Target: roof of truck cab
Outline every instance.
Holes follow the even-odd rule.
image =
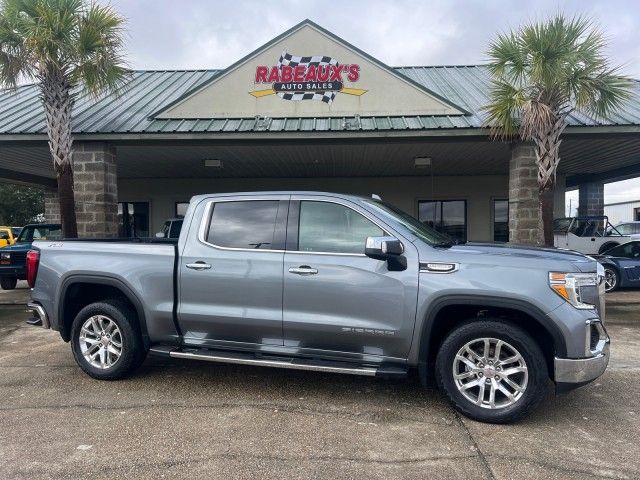
[[[371,196],[347,194],[318,191],[252,191],[250,192],[229,192],[221,193],[203,194],[192,197],[191,202],[196,202],[203,199],[212,198],[232,197],[241,196],[253,196],[257,197],[262,196],[292,195],[305,196],[325,196],[353,200],[358,200],[371,199]]]

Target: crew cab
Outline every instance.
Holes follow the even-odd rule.
[[[594,260],[575,252],[479,243],[455,245],[450,239],[380,199],[316,192],[260,192],[195,196],[190,202],[178,240],[160,239],[118,241],[60,240],[35,242],[27,260],[27,276],[32,287],[31,323],[56,330],[71,346],[77,365],[93,378],[110,380],[125,377],[141,364],[148,352],[176,358],[382,377],[405,376],[409,370],[417,370],[424,383],[434,380],[458,411],[480,421],[502,423],[515,421],[533,410],[545,398],[550,378],[561,391],[590,382],[605,372],[609,357],[609,341],[604,324],[603,269]]]

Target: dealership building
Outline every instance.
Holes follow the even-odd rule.
[[[79,91],[74,111],[74,174],[79,233],[84,236],[148,236],[161,229],[165,220],[183,214],[190,197],[201,193],[266,190],[319,190],[367,195],[376,194],[420,219],[462,240],[533,242],[538,236],[537,169],[531,145],[493,141],[484,123],[483,107],[488,101],[490,74],[485,66],[389,66],[307,19],[223,70],[134,71],[121,95],[95,98]],[[562,144],[555,203],[556,216],[564,216],[564,190],[580,188],[580,213],[603,214],[603,183],[640,175],[640,83],[635,94],[620,111],[600,120],[578,111],[571,114]],[[36,85],[24,85],[13,91],[0,91],[0,180],[46,186],[46,218],[59,219],[55,189],[56,181],[48,149],[44,114]]]

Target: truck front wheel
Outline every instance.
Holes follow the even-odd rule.
[[[458,411],[475,420],[490,423],[510,423],[518,420],[532,412],[545,397],[549,381],[547,365],[543,354],[536,342],[523,330],[509,323],[496,319],[474,321],[463,325],[450,333],[441,346],[436,359],[436,379],[440,389]]]
[[[95,378],[105,380],[113,380],[122,378],[133,372],[144,360],[146,353],[137,325],[137,317],[135,311],[126,303],[120,300],[114,299],[90,304],[83,308],[76,316],[72,325],[71,334],[71,344],[74,357],[76,362],[85,373]]]

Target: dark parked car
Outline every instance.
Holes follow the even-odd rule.
[[[593,256],[605,267],[605,290],[608,292],[625,287],[640,287],[640,241],[632,241],[612,248],[598,256]]]
[[[27,279],[26,269],[27,253],[31,248],[33,241],[40,240],[58,240],[62,238],[61,224],[31,224],[22,228],[15,244],[2,248],[0,254],[0,287],[5,290],[10,290],[15,288],[18,280],[23,280]]]

